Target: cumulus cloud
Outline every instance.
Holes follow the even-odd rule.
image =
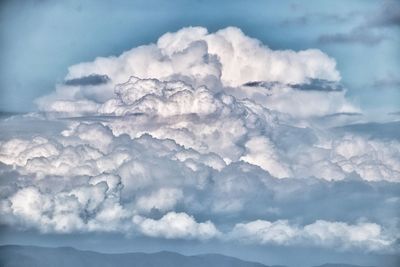
[[[21,124],[12,124],[12,119],[1,123],[18,128],[0,140],[0,207],[2,223],[52,233],[113,232],[169,239],[226,240],[247,240],[251,243],[299,246],[303,244],[332,248],[382,250],[393,248],[395,241],[387,236],[387,229],[392,229],[398,217],[392,212],[399,207],[400,165],[400,142],[394,138],[374,138],[349,131],[344,134],[333,131],[318,121],[339,114],[352,114],[361,111],[346,98],[346,90],[339,83],[340,76],[335,67],[335,61],[319,50],[291,51],[274,51],[234,27],[210,33],[204,28],[186,28],[177,32],[164,34],[156,43],[132,49],[117,57],[97,58],[94,62],[82,63],[71,67],[64,84],[57,85],[55,92],[38,100],[39,107],[43,113],[32,117],[29,123],[34,132],[21,134],[25,120],[20,119]]]
[[[307,50],[298,52],[290,51],[274,51],[263,45],[257,40],[244,35],[240,29],[232,27],[227,28],[214,33],[208,33],[206,29],[201,27],[191,27],[182,29],[175,33],[167,33],[160,37],[156,44],[135,48],[115,58],[99,58],[91,63],[84,63],[72,66],[69,70],[68,78],[87,76],[93,73],[100,73],[108,75],[115,83],[123,83],[131,74],[140,78],[153,78],[169,80],[174,77],[179,77],[183,80],[187,79],[198,85],[208,80],[217,79],[227,86],[237,86],[249,81],[279,81],[287,83],[303,82],[308,78],[319,78],[331,80],[339,80],[339,74],[335,69],[335,61],[318,50]]]
[[[243,88],[232,90],[232,94],[239,98],[248,98],[256,103],[264,106],[272,110],[287,114],[297,119],[324,116],[331,114],[347,112],[358,112],[361,110],[345,98],[346,91],[342,88],[340,84],[323,81],[312,80],[308,83],[289,85],[276,82],[274,83],[246,83]]]
[[[287,155],[277,159],[273,156],[276,152],[267,139],[259,136],[252,138],[245,146],[247,156],[227,165],[221,157],[214,153],[202,153],[179,145],[172,140],[162,140],[146,135],[132,139],[127,135],[115,136],[111,129],[99,123],[80,123],[73,123],[58,136],[50,138],[39,137],[29,140],[14,138],[0,144],[0,162],[17,172],[17,178],[1,186],[1,216],[4,223],[37,229],[43,232],[112,232],[137,233],[153,237],[193,239],[204,240],[226,235],[212,221],[196,221],[192,215],[223,221],[229,215],[224,224],[240,224],[244,217],[272,216],[276,218],[309,219],[329,218],[356,219],[362,216],[382,224],[399,203],[396,189],[397,185],[379,185],[370,189],[364,182],[353,185],[350,181],[344,184],[325,184],[324,180],[344,179],[356,171],[367,180],[385,177],[389,180],[397,179],[395,174],[376,173],[383,170],[383,164],[398,168],[395,143],[388,147],[382,142],[348,138],[332,143],[332,147],[308,148],[312,152],[302,149],[303,154],[296,155],[298,162],[289,164]],[[338,210],[334,213],[321,211],[311,213],[308,218],[296,209],[298,205],[312,210],[321,207],[329,208],[333,204],[346,206],[350,198],[354,205],[363,205],[356,210]],[[319,177],[322,181],[310,179],[277,179],[285,176],[306,177],[306,173]],[[325,194],[324,203],[320,199],[317,206],[314,200]],[[387,217],[376,216],[378,209],[380,214],[388,213]],[[1,177],[6,177],[10,174],[4,169]],[[355,199],[350,195],[357,192],[359,198]],[[338,204],[338,193],[342,202]],[[323,239],[321,244],[330,241]],[[377,189],[381,192],[377,198]]]
[[[161,219],[157,220],[142,217],[138,216],[133,217],[134,224],[138,225],[139,231],[148,236],[157,237],[163,237],[168,239],[175,238],[193,239],[194,238],[203,240],[219,236],[219,232],[211,221],[197,223],[193,217],[183,213],[170,212],[166,214]]]
[[[126,83],[128,77],[134,76],[141,80],[156,79],[163,82],[181,81],[194,88],[205,86],[213,93],[223,91],[229,94],[235,89],[245,93],[248,89],[241,89],[241,85],[254,81],[277,82],[288,85],[307,84],[315,80],[339,81],[340,77],[334,60],[318,50],[313,49],[296,52],[288,50],[280,51],[272,50],[257,40],[244,35],[241,30],[233,27],[226,28],[215,33],[208,33],[205,28],[198,27],[182,28],[177,33],[168,33],[160,37],[157,43],[134,48],[117,57],[98,58],[94,61],[71,66],[66,79],[74,84],[95,85],[93,81],[99,86],[68,86],[70,82],[59,86],[54,94],[38,99],[39,106],[42,110],[63,113],[73,113],[77,114],[98,112],[98,104],[114,98],[112,93],[115,85]],[[117,91],[122,101],[127,104],[128,96],[131,100],[141,95],[150,94],[156,90],[149,80],[141,89]],[[135,81],[128,81],[132,88]],[[280,105],[291,106],[291,102]],[[311,102],[313,94],[309,94]],[[104,85],[105,80],[110,84]]]
[[[68,191],[59,192],[58,194],[42,192],[39,188],[32,186],[23,188],[14,193],[8,200],[2,202],[2,212],[3,216],[14,214],[15,217],[9,217],[10,222],[17,224],[35,228],[43,232],[53,232],[64,233],[94,231],[98,230],[105,231],[116,231],[118,226],[119,231],[123,230],[121,223],[128,212],[121,207],[114,200],[111,194],[107,194],[108,189],[107,183],[103,182],[95,185],[84,185],[78,186]]]
[[[247,142],[245,146],[248,151],[241,159],[242,160],[258,166],[270,172],[274,176],[279,178],[290,177],[291,175],[289,168],[282,163],[280,159],[277,155],[276,150],[274,146],[269,139],[263,137],[257,136],[259,137],[254,137]]]
[[[292,225],[287,220],[281,220],[273,222],[262,220],[258,220],[245,223],[238,223],[229,234],[230,238],[239,240],[245,242],[263,244],[276,244],[283,245],[306,244],[310,246],[317,246],[336,247],[345,250],[351,248],[363,248],[371,251],[378,250],[389,246],[396,242],[396,237],[391,233],[383,233],[381,226],[374,223],[366,223],[364,222],[352,225],[341,222],[332,222],[320,220],[304,226]]]
[[[162,188],[157,191],[152,193],[149,195],[144,195],[139,197],[136,202],[137,206],[139,210],[148,211],[155,209],[164,212],[173,209],[177,203],[181,201],[183,197],[183,193],[182,190],[173,188]]]
[[[359,137],[345,137],[344,139],[336,141],[334,144],[335,157],[333,161],[337,162],[342,169],[348,172],[356,172],[367,180],[377,180],[377,177],[384,177],[384,179],[391,181],[398,181],[400,173],[399,155],[400,147],[398,142],[390,142],[384,143],[377,141],[369,141]]]
[[[329,180],[341,180],[352,173],[356,173],[360,177],[365,180],[372,181],[379,181],[383,180],[395,182],[398,182],[400,177],[399,166],[399,153],[400,151],[399,142],[392,140],[385,141],[381,140],[372,140],[364,137],[352,135],[347,135],[333,140],[327,140],[320,142],[312,147],[306,148],[292,159],[293,167],[298,175],[302,174],[308,176],[313,176],[323,178]],[[303,169],[309,162],[314,162],[308,169]],[[298,166],[295,162],[299,163]]]

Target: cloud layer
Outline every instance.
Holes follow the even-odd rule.
[[[311,244],[315,246],[334,247],[344,250],[351,248],[360,247],[369,250],[378,250],[395,242],[396,237],[391,236],[384,233],[379,225],[372,223],[360,223],[351,225],[341,222],[331,222],[320,220],[301,227],[294,225],[290,225],[287,221],[281,220],[272,222],[260,220],[250,222],[237,224],[229,235],[233,238],[245,242],[264,244],[275,243],[280,245],[307,244]]]
[[[339,84],[340,76],[335,67],[335,61],[319,50],[291,51],[273,51],[256,40],[246,36],[238,28],[229,28],[210,34],[203,28],[185,28],[177,32],[164,34],[157,43],[132,49],[117,57],[97,58],[94,62],[82,63],[71,67],[64,83],[57,86],[56,92],[37,100],[42,113],[33,115],[32,128],[40,124],[45,130],[56,124],[63,124],[60,131],[33,131],[31,135],[19,135],[19,130],[0,141],[1,213],[2,223],[24,228],[33,228],[45,233],[120,232],[129,235],[142,235],[155,238],[254,243],[259,245],[312,246],[347,250],[390,251],[396,250],[398,218],[394,211],[399,208],[400,174],[400,143],[395,139],[363,136],[353,132],[337,133],[320,121],[338,114],[353,114],[361,110],[346,98],[346,90]],[[22,128],[23,117],[4,120],[4,125],[18,119]]]

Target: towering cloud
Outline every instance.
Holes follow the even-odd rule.
[[[337,81],[340,77],[335,67],[335,61],[318,50],[307,50],[298,52],[290,51],[274,51],[265,46],[257,40],[244,35],[240,29],[232,27],[227,28],[214,33],[208,33],[205,28],[197,27],[183,28],[175,33],[167,33],[160,37],[156,44],[138,47],[124,53],[120,57],[100,58],[91,63],[84,63],[73,66],[69,69],[68,79],[89,76],[94,73],[105,74],[115,83],[122,83],[131,75],[143,78],[155,78],[163,80],[179,79],[189,81],[195,84],[203,83],[207,84],[215,79],[220,81],[224,86],[239,86],[249,81],[278,81],[284,83],[303,83],[310,79],[316,78]]]
[[[335,68],[335,61],[319,50],[293,51],[273,51],[256,40],[246,36],[237,28],[229,28],[210,34],[203,28],[185,28],[177,32],[164,34],[157,43],[135,48],[117,57],[102,58],[70,67],[65,83],[57,85],[56,92],[37,100],[43,115],[34,115],[31,123],[49,126],[58,123],[64,128],[57,133],[44,131],[27,136],[15,134],[0,141],[1,219],[4,224],[37,229],[42,232],[68,233],[83,232],[121,232],[131,236],[143,235],[155,238],[213,240],[265,244],[385,251],[396,250],[398,217],[392,212],[399,207],[400,175],[400,145],[397,140],[385,138],[371,138],[353,133],[337,133],[319,121],[336,114],[350,114],[361,111],[346,99],[346,91],[338,83],[341,77]]]
[[[159,38],[157,43],[139,47],[130,50],[117,57],[99,58],[92,62],[83,63],[70,67],[65,84],[59,85],[55,94],[45,97],[38,101],[41,109],[47,111],[73,113],[97,113],[98,105],[113,97],[114,85],[125,83],[130,76],[134,76],[140,79],[156,79],[162,81],[181,81],[195,88],[205,86],[213,92],[226,91],[230,94],[234,91],[238,91],[246,98],[249,94],[249,89],[241,88],[244,83],[259,81],[279,83],[287,89],[274,90],[276,95],[270,103],[271,107],[281,111],[287,112],[283,106],[293,106],[294,98],[289,95],[294,93],[310,102],[318,101],[318,105],[306,105],[317,107],[314,114],[307,113],[307,115],[318,115],[334,111],[339,112],[355,109],[345,101],[343,93],[337,92],[328,92],[329,98],[337,98],[335,105],[329,105],[328,101],[320,102],[327,94],[321,96],[317,93],[294,92],[290,94],[290,85],[307,84],[312,84],[315,79],[337,82],[341,77],[335,68],[336,62],[325,54],[318,50],[292,51],[274,51],[265,46],[257,40],[244,35],[239,29],[231,27],[219,31],[215,33],[208,33],[205,28],[195,27],[182,29],[175,33],[168,33]],[[264,89],[257,94],[265,95]],[[142,93],[148,93],[152,91],[142,91]],[[122,97],[127,95],[122,92]],[[271,102],[276,103],[274,107]]]

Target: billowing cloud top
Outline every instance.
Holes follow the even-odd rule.
[[[142,78],[156,78],[162,80],[183,79],[198,85],[201,83],[208,84],[216,80],[226,86],[238,86],[249,81],[278,81],[284,83],[303,83],[310,79],[322,79],[337,81],[340,77],[338,72],[335,68],[335,61],[317,49],[297,52],[291,51],[273,51],[256,40],[244,35],[240,29],[231,27],[209,34],[205,28],[197,27],[183,28],[175,33],[168,33],[160,37],[157,43],[136,48],[124,53],[120,57],[106,58],[98,58],[94,62],[80,64],[70,67],[68,77],[70,79],[85,76],[95,73],[107,74],[116,83],[126,82],[126,77],[135,76]]]
[[[318,90],[321,86],[313,86],[313,80],[336,82],[340,80],[340,76],[336,68],[336,61],[319,50],[314,49],[297,52],[288,50],[282,51],[273,51],[255,39],[245,36],[239,29],[231,27],[209,34],[205,28],[196,27],[182,29],[175,33],[168,33],[159,38],[158,43],[138,47],[128,51],[117,57],[99,58],[92,62],[78,64],[70,67],[65,84],[57,88],[57,92],[38,101],[41,109],[47,111],[73,113],[97,113],[100,104],[114,97],[114,85],[125,83],[130,76],[134,76],[140,79],[156,79],[160,81],[181,81],[195,88],[205,86],[213,92],[225,91],[240,98],[258,99],[272,108],[298,116],[317,116],[335,112],[349,112],[357,110],[344,99],[343,92],[322,93]],[[256,81],[273,82],[266,88],[242,88],[243,84]],[[310,84],[316,91],[305,93],[296,89],[298,84]],[[136,98],[152,92],[143,90],[136,93]],[[304,105],[305,102],[318,103],[313,105]],[[301,101],[302,105],[296,105],[297,101]]]
[[[99,58],[92,62],[79,64],[71,67],[64,83],[59,85],[54,93],[37,100],[43,115],[31,115],[23,119],[49,125],[62,122],[64,128],[57,133],[45,131],[2,139],[0,143],[0,174],[4,181],[1,185],[1,217],[4,224],[35,228],[43,232],[120,232],[169,239],[192,239],[292,246],[317,246],[340,249],[360,249],[370,251],[396,251],[398,217],[391,212],[399,208],[400,145],[397,140],[370,137],[349,132],[341,133],[328,127],[344,121],[331,119],[341,115],[360,113],[360,109],[346,99],[346,90],[338,83],[340,78],[333,59],[318,50],[295,51],[273,51],[256,40],[246,36],[238,28],[227,28],[211,34],[205,28],[185,28],[177,32],[164,34],[157,43],[135,48],[117,57]],[[11,126],[16,117],[2,123]]]

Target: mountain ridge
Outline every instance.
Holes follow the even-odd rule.
[[[172,266],[191,267],[198,267],[202,266],[215,267],[287,267],[282,265],[273,265],[271,266],[256,262],[242,260],[234,257],[215,253],[200,254],[187,256],[176,252],[168,251],[161,251],[152,253],[140,252],[118,253],[105,253],[86,250],[80,250],[69,246],[55,247],[27,246],[21,245],[0,245],[0,267],[23,267],[27,266],[34,267],[68,267],[72,266],[77,267],[89,267],[93,266],[100,267],[126,267],[130,266],[143,267],[155,267],[159,266],[168,267]],[[368,267],[362,266],[338,263],[327,263],[316,267]]]

